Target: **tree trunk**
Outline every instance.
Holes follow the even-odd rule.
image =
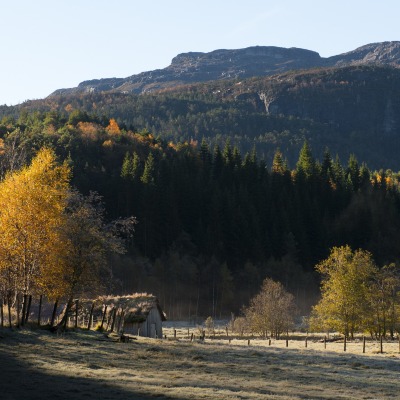
[[[12,324],[11,307],[11,295],[9,295],[7,299],[8,314],[9,324],[9,328],[12,328]]]
[[[104,313],[103,311],[102,319],[100,327],[100,331],[104,330],[103,329],[103,327],[105,320],[108,306],[106,305],[105,304]]]
[[[24,326],[25,322],[25,318],[27,306],[28,296],[29,295],[25,294],[24,293],[23,298],[22,312],[21,319],[21,326]]]
[[[42,301],[43,295],[40,295],[39,303],[38,318],[38,324],[39,328],[41,324],[41,315],[42,305]]]
[[[108,321],[107,319],[107,324],[106,331],[108,331],[113,318],[113,316],[115,311],[115,307],[114,307],[109,314]]]
[[[111,329],[110,327],[111,332],[113,332],[115,324],[118,308],[116,306],[114,309],[114,312],[112,316]]]
[[[79,302],[78,298],[75,302],[75,329],[79,328],[78,327],[78,316],[79,306]]]
[[[16,301],[17,315],[17,328],[20,328],[20,298],[18,294],[17,295]]]
[[[95,305],[95,302],[93,302],[90,310],[89,319],[87,329],[89,330],[91,329],[92,321],[93,313]]]
[[[120,316],[118,323],[117,329],[117,333],[121,332],[123,327],[124,311],[125,310],[122,310]]]
[[[3,308],[4,302],[2,297],[1,302],[1,328],[5,327],[4,326],[4,312]]]
[[[50,326],[51,327],[53,327],[54,326],[55,318],[57,310],[58,304],[58,299],[57,299],[54,304],[54,306],[51,319]]]
[[[28,323],[30,312],[32,300],[32,295],[29,295],[27,307],[26,309],[25,324]]]
[[[68,321],[68,315],[70,310],[72,306],[73,300],[72,298],[69,298],[68,302],[67,302],[64,314],[62,319],[58,325],[58,327],[62,329],[62,330],[66,330]]]

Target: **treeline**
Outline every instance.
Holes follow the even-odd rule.
[[[138,222],[126,256],[114,257],[111,264],[113,276],[119,280],[118,292],[146,291],[156,293],[171,319],[205,314],[216,316],[237,310],[253,296],[266,276],[282,282],[287,290],[293,293],[301,309],[305,310],[313,303],[318,291],[318,278],[314,272],[314,265],[327,256],[331,247],[345,244],[370,250],[381,265],[399,259],[400,217],[399,176],[391,171],[372,172],[352,155],[345,164],[326,150],[321,161],[315,160],[308,142],[304,143],[295,165],[290,168],[282,151],[275,150],[272,165],[259,158],[255,150],[242,154],[236,146],[228,141],[222,146],[212,146],[205,140],[180,143],[168,142],[145,131],[135,132],[111,119],[95,117],[80,110],[66,115],[55,112],[30,114],[24,113],[18,119],[4,118],[0,125],[3,150],[0,161],[2,171],[18,155],[25,154],[27,161],[36,149],[45,145],[54,148],[61,160],[67,160],[73,171],[72,183],[85,195],[93,190],[103,195],[108,219],[134,215]]]
[[[241,80],[217,81],[188,85],[142,95],[106,92],[84,93],[54,96],[42,100],[28,101],[16,107],[0,106],[0,118],[11,115],[16,119],[27,113],[56,111],[68,117],[77,110],[95,115],[100,119],[106,117],[116,119],[119,125],[136,132],[146,130],[167,141],[180,142],[201,141],[204,137],[212,149],[217,144],[223,147],[228,137],[243,155],[255,147],[258,157],[271,164],[275,150],[278,146],[293,167],[296,163],[298,154],[304,140],[309,141],[317,158],[322,159],[325,146],[329,147],[333,154],[339,153],[344,161],[353,153],[375,169],[384,168],[400,169],[397,153],[399,142],[399,126],[400,104],[396,95],[400,87],[400,74],[397,68],[370,66],[355,66],[343,68],[324,68],[306,71],[293,71],[273,77],[259,77]]]

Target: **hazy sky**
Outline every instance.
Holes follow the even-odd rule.
[[[400,0],[383,0],[379,2],[370,0],[247,0],[242,2],[210,0],[193,1],[187,0],[159,0],[147,1],[125,0],[3,0],[1,6],[0,29],[1,58],[0,65],[0,104],[16,104],[26,100],[45,97],[56,89],[76,86],[82,81],[95,78],[126,77],[140,72],[167,67],[174,56],[182,52],[195,51],[206,52],[221,48],[232,49],[258,45],[266,46],[298,47],[316,51],[325,57],[349,51],[368,43],[400,40]]]

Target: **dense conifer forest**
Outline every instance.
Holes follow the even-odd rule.
[[[97,117],[82,111],[68,113],[50,112],[21,113],[18,118],[4,117],[0,123],[1,147],[1,172],[3,176],[17,160],[27,163],[41,147],[53,148],[61,161],[66,160],[73,170],[72,184],[85,194],[95,190],[102,196],[109,220],[134,215],[138,222],[134,236],[128,247],[128,254],[112,258],[113,273],[117,282],[113,289],[116,293],[142,291],[157,293],[172,319],[208,314],[215,317],[238,311],[258,290],[263,279],[267,277],[281,281],[287,290],[293,293],[301,312],[307,312],[318,295],[319,282],[313,266],[328,256],[330,247],[346,244],[371,251],[379,265],[396,261],[399,257],[399,233],[400,211],[399,175],[389,170],[372,171],[353,155],[343,161],[326,148],[322,159],[316,159],[308,142],[304,141],[295,165],[289,167],[284,152],[276,149],[272,163],[267,163],[253,150],[242,154],[228,139],[222,146],[210,144],[207,140],[186,142],[168,142],[145,130],[136,133],[113,119]]]

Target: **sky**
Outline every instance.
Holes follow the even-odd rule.
[[[45,98],[56,89],[74,87],[84,80],[115,77],[125,77],[142,72],[167,67],[177,54],[192,51],[207,52],[219,49],[237,49],[252,46],[267,46],[296,47],[317,51],[323,58],[346,52],[369,43],[400,40],[400,30],[398,20],[400,13],[400,0],[383,0],[379,2],[370,0],[248,0],[241,2],[210,0],[193,1],[187,0],[155,0],[151,1],[121,0],[15,0],[2,2],[0,22],[0,104],[14,105],[29,99]]]

